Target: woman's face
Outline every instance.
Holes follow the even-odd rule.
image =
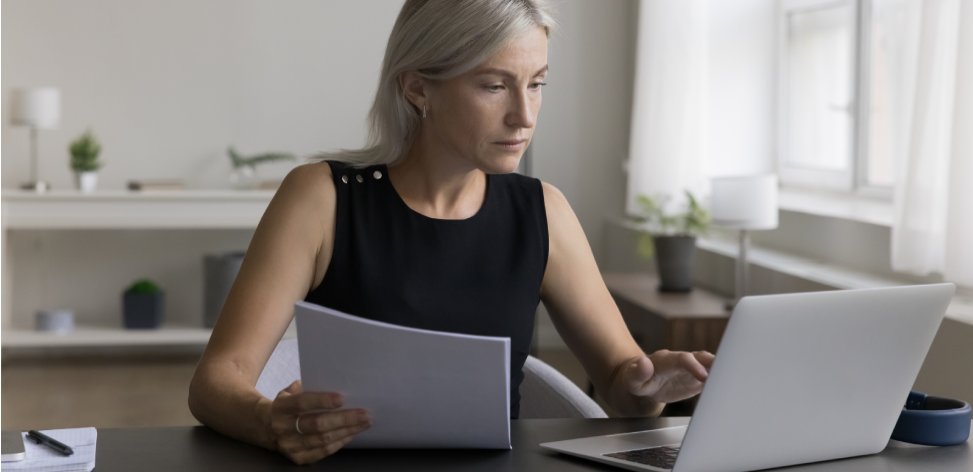
[[[547,72],[547,36],[543,28],[536,28],[514,38],[494,55],[473,70],[455,78],[431,84],[428,97],[428,113],[422,124],[428,143],[444,154],[468,161],[471,165],[488,173],[506,173],[515,171],[523,154],[531,140],[542,101],[542,89]]]

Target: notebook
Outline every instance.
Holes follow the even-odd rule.
[[[688,428],[678,427],[543,443],[542,447],[632,470],[709,472],[765,469],[876,453],[884,449],[954,292],[954,284],[945,284],[744,297],[735,308],[718,350],[717,357]]]
[[[97,431],[93,426],[92,427],[78,428],[43,430],[41,432],[67,445],[73,449],[74,453],[69,456],[64,456],[43,445],[38,444],[26,437],[26,433],[20,433],[24,435],[25,459],[15,462],[4,462],[1,469],[5,472],[9,471],[56,472],[81,471],[92,471],[95,466]]]

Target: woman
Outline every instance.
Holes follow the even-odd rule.
[[[297,167],[285,179],[258,226],[244,262],[192,382],[189,401],[192,412],[202,423],[233,437],[279,451],[297,463],[312,463],[338,451],[372,422],[367,411],[343,408],[338,392],[304,392],[296,381],[270,401],[253,388],[260,372],[291,319],[294,301],[304,299],[360,316],[417,327],[511,338],[511,416],[517,417],[522,364],[528,352],[535,308],[542,299],[564,340],[580,360],[597,389],[618,412],[627,415],[658,415],[665,403],[698,394],[712,359],[712,354],[659,351],[647,357],[633,341],[599,273],[582,229],[563,195],[551,185],[513,173],[535,130],[546,72],[548,36],[554,23],[539,0],[406,0],[391,34],[371,118],[370,143],[365,149],[325,155],[326,161]]]

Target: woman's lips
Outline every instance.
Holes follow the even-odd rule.
[[[506,140],[502,141],[496,142],[499,146],[506,150],[512,151],[516,151],[523,148],[527,141],[525,140]]]

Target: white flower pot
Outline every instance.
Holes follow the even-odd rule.
[[[75,175],[77,188],[83,193],[94,193],[97,187],[98,172],[92,171],[88,171],[86,172],[76,172]]]

